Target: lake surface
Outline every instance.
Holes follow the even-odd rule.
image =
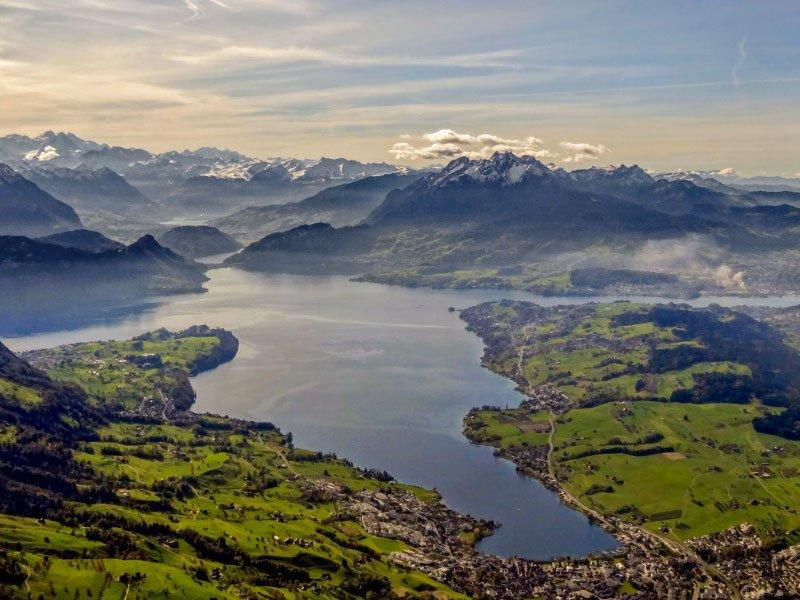
[[[615,540],[583,516],[562,505],[554,494],[533,480],[519,476],[511,463],[494,457],[490,448],[470,445],[460,433],[462,418],[471,407],[484,404],[517,405],[521,399],[511,382],[480,367],[482,341],[464,330],[464,323],[448,307],[461,308],[484,301],[506,297],[532,300],[547,305],[587,300],[572,298],[542,298],[519,292],[409,289],[351,282],[343,277],[315,277],[253,274],[225,268],[211,271],[207,294],[177,296],[114,308],[98,315],[94,310],[53,321],[52,330],[40,319],[28,320],[0,315],[0,336],[14,351],[80,341],[127,338],[158,327],[181,328],[200,323],[231,329],[240,340],[240,350],[234,361],[192,379],[198,396],[194,410],[273,422],[285,432],[292,431],[296,446],[337,453],[361,466],[389,470],[398,480],[438,489],[449,507],[503,524],[496,534],[481,542],[480,549],[501,555],[545,559],[563,555],[578,556],[615,547]],[[797,305],[798,298],[758,299],[747,303]],[[706,298],[692,304],[743,304],[742,299]]]

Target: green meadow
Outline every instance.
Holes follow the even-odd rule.
[[[436,492],[377,480],[340,460],[297,449],[275,427],[212,416],[176,415],[172,423],[160,418],[117,413],[115,407],[132,410],[163,387],[185,376],[198,356],[210,352],[220,340],[210,335],[147,340],[78,344],[35,353],[37,363],[50,365],[50,376],[61,382],[82,385],[91,403],[104,410],[93,430],[83,429],[74,445],[61,447],[71,455],[67,500],[47,511],[53,518],[0,515],[0,597],[12,591],[22,597],[73,600],[169,598],[202,599],[291,599],[364,597],[368,590],[389,590],[408,598],[464,598],[422,573],[394,566],[388,556],[408,548],[402,541],[369,535],[355,516],[344,511],[337,496],[318,491],[329,488],[350,491],[402,488],[429,502],[438,501]],[[38,408],[38,392],[2,379],[0,395],[24,411]],[[20,428],[4,424],[0,430],[0,443],[21,453],[38,451],[37,445],[16,446]]]
[[[782,343],[779,333],[725,309],[696,310],[674,306],[661,308],[624,302],[547,309],[526,303],[505,301],[485,304],[465,310],[461,315],[488,346],[484,361],[489,368],[516,379],[525,390],[545,386],[564,395],[570,403],[557,415],[537,410],[531,400],[517,408],[473,410],[465,420],[465,433],[474,441],[504,449],[549,445],[548,421],[554,419],[553,448],[550,461],[560,484],[587,506],[681,540],[720,531],[745,522],[755,526],[764,539],[800,539],[800,442],[757,431],[753,421],[785,409],[762,404],[760,396],[791,399],[792,388],[781,388],[797,361],[794,349]],[[781,312],[782,324],[796,329],[796,323]],[[750,398],[734,395],[741,389],[749,390]]]

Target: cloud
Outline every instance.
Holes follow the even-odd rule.
[[[716,284],[721,287],[727,289],[746,289],[746,285],[744,279],[744,271],[734,272],[732,268],[726,264],[722,264],[713,272],[713,278]]]
[[[715,175],[732,176],[736,176],[737,172],[733,168],[729,167],[725,168],[710,172]]]
[[[182,22],[186,22],[196,20],[202,18],[205,14],[203,10],[195,1],[191,0],[183,0],[184,6],[190,11],[191,15],[186,19]]]
[[[411,144],[406,142],[400,142],[394,144],[389,151],[398,160],[414,160],[420,158],[427,160],[431,160],[443,158],[454,158],[465,154],[465,150],[457,144],[453,143],[441,143],[437,142],[425,147],[415,147]]]
[[[516,57],[519,53],[513,50],[482,53],[444,56],[405,56],[401,54],[385,55],[375,55],[338,51],[331,51],[309,46],[272,46],[225,44],[218,44],[210,49],[198,49],[194,47],[187,51],[174,53],[169,56],[173,61],[196,65],[208,65],[224,63],[236,63],[245,60],[266,63],[311,62],[343,66],[387,66],[452,67],[469,70],[486,68],[512,70],[516,69],[518,65],[508,60]],[[192,6],[196,11],[188,20],[193,20],[203,16],[204,12],[194,0],[184,0],[187,6]]]
[[[747,37],[743,36],[738,45],[738,58],[731,70],[731,78],[735,86],[738,86],[740,82],[739,71],[744,65],[747,59],[747,51],[746,47],[747,41]]]
[[[609,148],[601,144],[591,144],[583,142],[575,142],[561,141],[559,146],[571,154],[560,159],[566,163],[571,163],[595,159],[601,155],[610,152]]]
[[[227,60],[255,59],[266,62],[281,63],[304,62],[334,62],[342,59],[330,53],[313,47],[298,47],[294,46],[280,47],[265,47],[230,45],[218,49],[212,52],[192,54],[178,54],[171,57],[174,61],[188,64],[201,65]]]
[[[420,159],[427,160],[446,159],[464,156],[471,158],[487,158],[497,152],[505,153],[509,152],[519,155],[529,155],[540,159],[551,158],[556,158],[558,155],[545,148],[542,140],[533,136],[522,138],[506,138],[494,134],[484,133],[476,136],[468,133],[460,133],[450,129],[442,129],[422,134],[419,138],[431,144],[416,146],[409,142],[397,142],[388,151],[398,160],[413,160]],[[400,139],[413,139],[411,135],[405,134]]]
[[[463,144],[468,145],[475,142],[476,138],[468,134],[458,133],[450,129],[442,129],[435,132],[423,134],[423,138],[428,141],[433,143],[450,144]]]

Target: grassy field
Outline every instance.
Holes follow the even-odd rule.
[[[197,336],[163,339],[152,334],[151,339],[137,340],[79,343],[46,350],[29,353],[28,357],[36,363],[45,363],[49,375],[55,379],[78,384],[84,389],[95,404],[113,404],[129,410],[135,408],[144,400],[160,401],[158,390],[170,386],[168,381],[174,371],[186,373],[190,364],[198,355],[210,353],[220,342],[215,336]],[[147,362],[148,357],[158,357],[157,361]]]
[[[654,531],[665,528],[676,538],[684,539],[722,530],[745,521],[755,525],[765,537],[795,536],[800,523],[800,444],[753,431],[751,421],[762,408],[756,405],[712,404],[683,404],[642,401],[606,404],[593,408],[572,410],[558,418],[554,439],[554,458],[558,477],[571,493],[593,508],[641,522]],[[617,452],[572,458],[586,453],[610,451],[620,447],[633,451],[667,447],[671,450],[650,455],[636,456]]]
[[[750,374],[750,370],[746,365],[731,361],[699,361],[685,368],[658,372],[631,373],[633,367],[647,364],[649,353],[656,349],[673,349],[679,347],[702,347],[698,341],[681,339],[672,328],[658,326],[651,322],[628,325],[614,325],[613,318],[641,307],[628,303],[596,306],[593,313],[573,322],[569,317],[539,324],[531,333],[526,344],[530,354],[522,363],[522,373],[529,386],[550,385],[560,390],[579,403],[595,397],[605,395],[647,398],[669,398],[674,390],[691,388],[694,384],[694,376],[706,373]]]
[[[72,599],[219,598],[278,599],[363,597],[365,588],[384,586],[408,597],[463,598],[424,574],[394,567],[387,559],[390,553],[407,549],[402,541],[368,535],[354,515],[342,512],[337,491],[380,490],[394,485],[431,502],[439,497],[432,491],[376,480],[340,460],[293,448],[286,438],[268,424],[256,424],[216,417],[177,418],[171,422],[151,418],[119,418],[108,412],[109,418],[70,449],[77,486],[66,503],[49,511],[53,518],[0,514],[0,598],[11,590],[2,581],[21,580],[15,589],[22,597]],[[50,374],[59,380],[84,385],[92,402],[100,407],[134,406],[176,371],[183,375],[196,356],[213,348],[216,338],[188,336],[177,339],[80,344],[63,347],[37,356],[37,362],[51,365]],[[0,386],[0,400],[35,404],[35,391],[23,389],[9,381]],[[13,449],[18,432],[13,424],[0,427],[0,442]],[[159,357],[157,368],[130,356]],[[23,454],[35,450],[35,446],[17,449]],[[100,500],[82,500],[85,493]]]
[[[465,422],[471,440],[476,442],[495,446],[499,448],[508,448],[514,446],[537,446],[547,444],[549,437],[551,413],[542,411],[531,414],[523,408],[499,410],[483,410],[473,411]]]
[[[681,540],[719,531],[744,522],[752,523],[765,539],[800,537],[800,442],[755,431],[753,420],[784,409],[764,406],[758,395],[775,391],[764,372],[791,364],[795,357],[766,331],[746,320],[741,328],[730,325],[743,317],[722,311],[692,311],[678,314],[686,325],[664,325],[673,321],[674,311],[648,319],[650,307],[628,303],[547,309],[524,303],[505,302],[482,305],[466,311],[465,320],[488,344],[484,362],[489,368],[512,377],[528,389],[545,385],[566,395],[573,403],[558,417],[545,412],[531,412],[531,402],[514,409],[474,410],[464,422],[469,438],[505,450],[520,446],[548,445],[547,420],[554,419],[552,463],[559,482],[583,503],[605,514],[612,514]],[[734,403],[725,403],[726,393],[703,388],[688,401],[671,401],[677,391],[691,392],[717,375],[725,381],[754,381],[749,401],[737,397]],[[745,360],[719,360],[734,357],[729,343]],[[771,345],[779,354],[763,353]]]

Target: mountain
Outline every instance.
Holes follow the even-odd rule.
[[[294,178],[309,181],[349,181],[393,173],[398,171],[397,167],[384,163],[364,163],[343,158],[328,158],[324,157],[319,160],[307,165],[303,169],[297,168],[294,172]]]
[[[302,268],[307,273],[315,259],[320,271],[332,263],[338,272],[361,271],[366,273],[410,269],[454,270],[472,267],[477,262],[488,265],[507,265],[523,259],[532,260],[557,252],[575,251],[600,243],[631,247],[645,239],[663,239],[693,233],[711,233],[715,225],[695,218],[673,216],[608,195],[585,192],[570,186],[568,177],[547,167],[534,158],[499,153],[486,160],[456,159],[439,171],[420,177],[406,187],[389,192],[383,202],[370,213],[361,226],[336,230],[328,224],[318,224],[308,228],[298,227],[287,232],[268,236],[228,260],[228,264],[245,265],[249,268],[279,269],[281,259],[286,260],[286,269]],[[298,253],[307,254],[308,262],[297,260]]]
[[[68,230],[83,227],[80,218],[70,206],[58,200],[22,176],[7,165],[0,163],[0,234],[11,234],[37,236],[45,235],[59,231]]]
[[[73,134],[48,131],[35,138],[16,134],[0,137],[0,160],[31,173],[30,177],[44,189],[68,202],[74,201],[79,214],[86,216],[92,228],[116,237],[130,237],[147,229],[147,221],[167,221],[190,212],[211,217],[219,217],[250,206],[296,202],[325,188],[373,176],[397,172],[402,169],[385,163],[363,163],[342,158],[323,158],[315,160],[287,158],[258,159],[230,150],[211,147],[154,153],[142,149],[113,146],[83,139]],[[132,209],[138,220],[126,232],[124,222],[118,218],[123,207]],[[145,208],[143,198],[152,200],[143,217],[141,208]],[[77,169],[78,173],[63,172],[59,169]],[[113,171],[117,178],[114,182],[108,170]]]
[[[181,213],[189,210],[211,216],[227,214],[257,205],[275,205],[296,202],[327,188],[370,177],[398,172],[396,167],[382,163],[362,163],[345,159],[335,159],[323,158],[316,162],[300,161],[295,159],[267,161],[252,160],[227,162],[185,170],[183,178],[172,190],[165,204],[172,212]]]
[[[119,242],[110,239],[98,232],[85,229],[76,230],[59,233],[39,238],[37,241],[69,248],[73,248],[97,254],[109,251],[121,251],[125,249],[125,245]]]
[[[197,258],[237,251],[242,246],[236,240],[214,227],[208,226],[180,226],[169,230],[159,237],[159,242],[163,245],[186,257]]]
[[[404,187],[418,178],[421,174],[414,172],[371,176],[354,182],[327,188],[308,198],[290,204],[249,207],[231,215],[215,220],[213,224],[239,239],[254,240],[268,234],[291,229],[300,225],[324,222],[339,227],[354,225],[360,222],[376,207],[382,202],[388,192]]]
[[[502,224],[505,232],[521,229],[552,237],[568,230],[574,230],[579,243],[612,235],[666,235],[688,230],[703,231],[709,228],[703,223],[693,223],[683,217],[686,213],[679,210],[661,210],[675,201],[664,196],[674,191],[661,189],[670,185],[653,181],[637,167],[605,172],[600,169],[572,174],[559,169],[551,170],[532,156],[518,157],[510,153],[498,153],[486,160],[457,159],[440,171],[423,177],[407,187],[388,194],[385,201],[368,216],[367,222],[374,225],[452,226],[456,224],[478,226],[484,229],[491,224]],[[677,217],[664,220],[664,213]],[[697,187],[703,194],[709,191]]]
[[[370,212],[361,226],[336,229],[327,225],[292,229],[283,237],[268,236],[228,260],[228,264],[269,271],[338,272],[366,274],[368,280],[415,285],[479,287],[515,286],[530,289],[570,289],[569,273],[580,268],[605,268],[615,272],[664,273],[662,289],[675,288],[676,293],[685,294],[687,290],[733,291],[745,288],[745,278],[764,291],[800,282],[788,252],[800,243],[795,210],[785,206],[769,207],[739,189],[727,194],[683,180],[656,179],[636,165],[571,171],[546,166],[534,158],[498,153],[488,159],[458,158],[439,170],[422,176],[405,187],[388,192],[384,201]],[[638,279],[618,284],[635,292]],[[766,265],[781,262],[780,273]]]
[[[133,164],[151,159],[154,154],[142,149],[103,145],[101,148],[90,150],[81,155],[81,163],[87,167],[96,169],[103,168],[109,168],[119,173],[125,173]]]
[[[203,290],[202,283],[207,280],[199,265],[187,260],[159,244],[153,237],[148,234],[127,247],[97,252],[64,246],[19,236],[0,236],[0,288],[4,301],[13,301],[17,296],[18,289],[24,286],[45,284],[60,294],[63,288],[71,287],[86,295],[99,290],[136,296],[157,293],[197,292]]]
[[[47,131],[42,134],[33,138],[27,136],[14,134],[0,137],[0,157],[16,165],[24,161],[31,163],[53,163],[65,166],[74,166],[79,164],[81,155],[87,152],[100,149],[102,145],[95,142],[82,139],[71,133]]]
[[[51,166],[30,168],[22,172],[25,177],[52,195],[70,204],[80,214],[90,215],[97,211],[105,211],[120,215],[141,214],[155,210],[155,205],[136,188],[128,183],[123,177],[108,167],[93,169],[84,165],[74,168]]]
[[[272,272],[317,273],[355,273],[359,271],[356,260],[359,254],[370,251],[374,244],[374,230],[366,226],[335,228],[325,222],[295,227],[287,231],[270,234],[248,246],[240,252],[226,259],[224,264],[250,270]]]
[[[160,208],[116,172],[108,167],[90,168],[83,163],[75,168],[61,167],[51,164],[40,166],[27,166],[23,172],[26,177],[54,196],[67,202],[76,210],[86,227],[101,232],[110,237],[129,242],[148,232],[155,232],[161,229],[156,222],[160,219]]]
[[[657,177],[671,179],[688,179],[693,181],[698,180],[713,179],[727,186],[744,191],[759,191],[778,192],[783,191],[800,192],[800,178],[779,176],[761,176],[745,177],[729,169],[712,171],[681,171],[661,173]]]

